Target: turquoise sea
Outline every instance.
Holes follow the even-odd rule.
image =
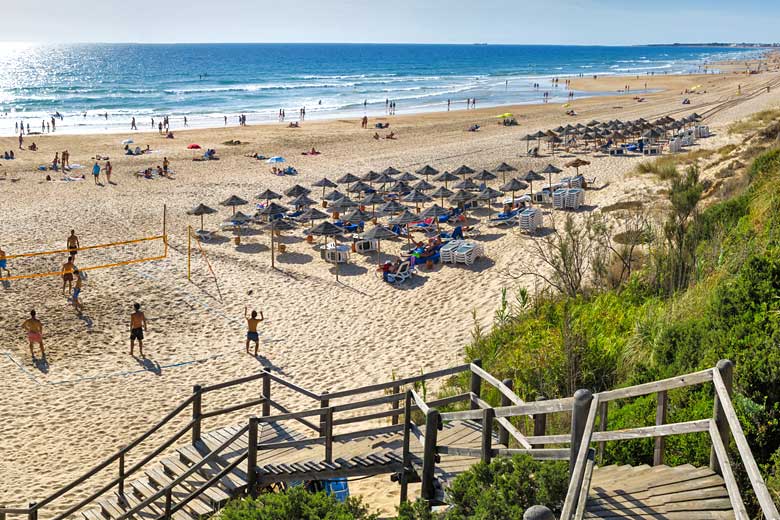
[[[756,49],[640,46],[616,47],[584,46],[292,44],[187,44],[165,45],[116,44],[52,45],[0,44],[0,134],[13,135],[15,122],[30,123],[32,131],[41,131],[41,121],[59,112],[63,118],[57,122],[57,132],[127,131],[131,117],[137,117],[139,128],[150,126],[151,119],[169,115],[173,129],[182,126],[184,115],[192,127],[222,126],[225,115],[235,125],[237,113],[247,114],[248,124],[277,121],[279,110],[285,108],[288,120],[297,119],[301,107],[306,107],[306,118],[333,118],[385,114],[386,102],[395,101],[398,113],[446,110],[449,99],[453,109],[464,109],[466,98],[476,98],[478,107],[541,102],[546,90],[552,102],[567,100],[567,90],[553,85],[550,78],[583,75],[622,75],[675,74],[714,69],[711,62],[757,55]]]

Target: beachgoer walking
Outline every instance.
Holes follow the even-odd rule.
[[[451,101],[449,98],[447,101],[447,110],[449,113],[451,106]]]
[[[67,248],[70,252],[70,255],[74,260],[80,246],[79,240],[76,235],[74,230],[71,230],[70,235],[67,240]]]
[[[82,306],[79,298],[82,288],[82,279],[81,274],[78,268],[74,268],[73,273],[74,278],[75,276],[75,284],[72,296],[71,297],[71,302],[79,315],[82,313]]]
[[[131,130],[137,130],[136,121],[135,117],[132,117],[131,124]]]
[[[111,164],[107,159],[104,170],[106,175],[107,183],[111,184],[112,165]]]
[[[2,276],[2,271],[6,271],[6,277],[11,277],[10,272],[7,267],[7,262],[6,253],[1,247],[0,249],[0,276]]]
[[[60,159],[59,158],[59,152],[55,152],[55,156],[53,160],[52,161],[52,168],[54,171],[58,171]]]
[[[361,121],[361,128],[366,129],[368,124],[368,120],[367,116],[363,116],[362,120]]]
[[[224,119],[224,125],[227,126],[227,117],[225,114]]]
[[[188,125],[188,121],[186,116],[184,116],[184,126],[187,127]]]
[[[19,149],[22,150],[23,148],[23,144],[24,140],[23,136],[23,132],[19,134],[18,142],[19,140]]]
[[[53,132],[56,131],[56,122],[54,117],[52,117],[51,120],[51,127]]]
[[[41,358],[45,360],[45,351],[42,337],[43,329],[41,321],[37,319],[35,310],[30,310],[30,318],[24,321],[22,325],[23,330],[27,333],[28,342],[32,358],[35,361],[34,344],[39,344],[41,351]]]
[[[144,314],[140,309],[141,307],[139,303],[134,303],[134,311],[131,315],[130,326],[131,330],[130,341],[130,355],[134,357],[134,346],[135,340],[138,340],[139,348],[139,353],[141,357],[144,357],[143,350],[143,345],[144,333],[147,329],[147,322]]]
[[[73,273],[75,269],[74,260],[74,256],[69,256],[67,262],[63,265],[61,270],[63,282],[62,291],[65,295],[65,288],[67,284],[68,289],[67,294],[70,294],[72,290],[72,283],[74,278]]]
[[[245,318],[247,322],[248,330],[246,340],[246,352],[249,353],[249,348],[250,342],[254,342],[255,346],[254,355],[257,356],[259,347],[259,333],[257,330],[258,324],[262,322],[264,319],[262,311],[260,313],[260,319],[257,318],[258,314],[254,309],[251,313],[251,318],[248,312],[248,308],[245,306]]]
[[[99,179],[101,168],[98,162],[96,161],[93,166],[92,171],[93,176],[95,185],[99,185],[100,184]]]

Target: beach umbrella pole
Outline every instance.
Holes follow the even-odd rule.
[[[271,261],[272,269],[275,268],[275,262],[274,241],[274,234],[273,225],[271,228]]]

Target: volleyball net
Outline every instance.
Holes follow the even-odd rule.
[[[80,271],[93,271],[165,259],[168,254],[167,234],[102,244],[85,246],[76,248],[15,254],[6,254],[5,259],[7,271],[0,268],[0,282],[60,276],[64,274],[63,268],[70,256],[74,256],[74,265]]]

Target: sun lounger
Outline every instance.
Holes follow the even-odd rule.
[[[413,273],[411,262],[407,260],[401,263],[395,273],[384,273],[384,279],[389,283],[395,284],[399,284],[411,278]]]
[[[476,260],[478,258],[484,255],[484,250],[481,245],[473,242],[464,242],[454,251],[454,263],[462,263],[468,265],[472,265]]]
[[[462,240],[451,240],[442,246],[440,250],[439,250],[441,262],[444,263],[455,263],[455,251],[465,242]]]

